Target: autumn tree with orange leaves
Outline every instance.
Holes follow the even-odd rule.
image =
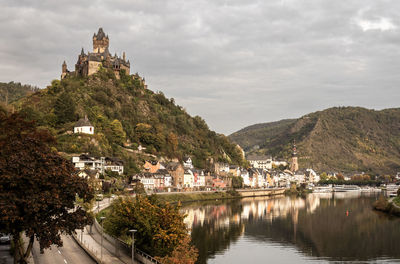
[[[178,207],[165,202],[159,201],[156,196],[137,195],[135,198],[127,198],[114,201],[104,223],[104,227],[108,233],[125,240],[129,240],[131,235],[129,229],[136,229],[135,238],[135,245],[140,249],[154,256],[161,257],[158,259],[167,261],[168,257],[174,258],[179,255],[181,256],[185,255],[189,257],[185,263],[194,263],[197,258],[197,249],[190,245],[190,237],[185,223],[183,222],[185,215],[180,212]]]
[[[12,114],[0,113],[0,232],[12,234],[14,247],[14,263],[27,263],[35,238],[39,242],[41,251],[53,245],[62,246],[61,233],[72,235],[77,230],[92,222],[92,218],[79,206],[75,207],[75,200],[77,196],[87,202],[93,198],[93,193],[86,180],[78,176],[72,163],[57,154],[54,147],[56,142],[53,136],[46,130],[38,129],[34,122],[27,121],[17,113]],[[29,241],[26,250],[20,242],[20,237],[24,232]]]

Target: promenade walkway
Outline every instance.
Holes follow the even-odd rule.
[[[87,226],[82,233],[83,230],[77,231],[77,237],[75,237],[78,243],[80,243],[84,248],[89,253],[93,256],[93,254],[98,263],[113,264],[113,263],[120,264],[127,264],[131,262],[125,262],[120,259],[113,254],[110,246],[107,241],[103,237],[103,251],[101,245],[101,237],[98,233],[98,239],[95,239],[90,233],[90,226]],[[93,231],[96,228],[92,228]]]
[[[121,254],[117,256],[115,251],[115,247],[103,237],[103,242],[101,242],[101,234],[97,231],[95,227],[86,226],[85,230],[76,230],[77,234],[75,238],[81,245],[91,256],[95,258],[98,263],[111,264],[130,264],[132,263],[130,258]],[[106,198],[100,203],[95,205],[92,211],[96,212],[105,208],[111,203],[111,199]],[[103,244],[103,250],[101,245]]]
[[[131,257],[124,253],[119,251],[116,246],[111,243],[104,236],[102,242],[101,235],[95,226],[86,226],[84,230],[76,230],[77,234],[76,239],[86,251],[96,258],[98,263],[113,264],[131,264],[132,262]],[[109,206],[113,199],[105,198],[102,202],[96,203],[92,211],[97,213],[98,212]],[[101,249],[103,244],[103,252]],[[137,263],[136,261],[133,263]]]

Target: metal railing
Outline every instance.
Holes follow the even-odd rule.
[[[100,234],[103,234],[103,237],[115,247],[115,252],[117,257],[119,256],[118,252],[121,252],[121,249],[127,256],[131,257],[131,245],[122,240],[111,235],[105,233],[101,226],[97,221],[97,219],[95,219],[95,221],[94,225],[97,230]],[[152,263],[156,264],[160,264],[155,258],[137,248],[135,248],[135,259],[136,259],[145,264],[149,264]]]

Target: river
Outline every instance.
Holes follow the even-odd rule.
[[[190,229],[193,242],[199,251],[199,258],[198,263],[220,264],[225,263],[247,263],[251,264],[262,263],[330,263],[344,262],[353,263],[387,263],[400,262],[400,219],[372,210],[372,204],[377,198],[377,194],[344,193],[328,194],[309,194],[305,198],[284,196],[276,197],[259,197],[197,203],[186,205],[182,209],[187,215],[185,220]]]

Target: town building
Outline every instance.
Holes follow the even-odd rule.
[[[272,162],[272,166],[277,168],[281,166],[285,166],[284,167],[288,165],[288,162],[286,160],[280,159],[273,159]]]
[[[185,157],[183,160],[183,164],[184,168],[194,169],[192,168],[194,168],[192,163],[192,159],[189,157]]]
[[[172,179],[172,185],[178,189],[179,189],[183,188],[184,182],[184,172],[185,170],[181,163],[177,162],[171,162],[167,163],[161,164],[168,172],[171,175]]]
[[[158,161],[150,160],[146,160],[144,165],[143,166],[144,171],[147,172],[153,173],[157,172],[160,168],[160,163]]]
[[[314,170],[310,168],[306,169],[306,174],[305,172],[306,178],[306,182],[311,183],[315,183],[319,182],[320,178]],[[346,177],[345,178],[346,180]]]
[[[148,191],[153,191],[155,187],[155,178],[153,174],[151,173],[146,172],[144,173],[137,174],[132,177],[132,181],[136,183],[138,182],[142,183],[145,190]]]
[[[213,179],[212,183],[212,187],[220,189],[223,189],[227,187],[227,186],[223,179],[221,179],[217,177]]]
[[[294,173],[293,178],[294,176],[294,182],[295,180],[296,184],[299,184],[306,183],[306,172],[303,170],[298,170]]]
[[[244,187],[251,187],[250,176],[249,171],[247,170],[243,170],[245,169],[241,170],[241,176],[243,180],[243,183]]]
[[[268,169],[268,170],[272,169],[272,158],[271,156],[253,155],[249,155],[247,159],[250,163],[253,168],[260,169]]]
[[[241,168],[239,166],[235,165],[230,165],[229,168],[229,174],[233,175],[231,176],[235,176],[237,177],[241,175]]]
[[[194,180],[193,187],[197,189],[201,189],[205,187],[206,185],[206,177],[203,170],[195,169],[193,170],[192,171],[194,176]]]
[[[94,126],[91,124],[86,115],[85,116],[85,117],[78,120],[75,125],[74,128],[74,133],[78,133],[89,134],[93,135],[94,133]]]
[[[101,160],[103,160],[103,168],[101,173],[103,173],[106,171],[110,171],[118,173],[120,175],[122,175],[124,171],[123,161],[121,159],[113,157],[102,157]]]
[[[193,172],[189,169],[185,169],[184,174],[183,183],[183,187],[186,188],[193,188],[194,182],[194,177]]]
[[[213,164],[214,166],[214,173],[218,175],[225,175],[229,173],[229,165],[230,164],[217,162]]]
[[[100,174],[104,174],[107,171],[112,171],[117,173],[122,176],[124,170],[123,161],[117,158],[109,157],[99,157],[101,158],[94,157],[84,154],[81,155],[72,157],[72,161],[75,167],[81,170],[89,169],[90,170],[98,170]]]

